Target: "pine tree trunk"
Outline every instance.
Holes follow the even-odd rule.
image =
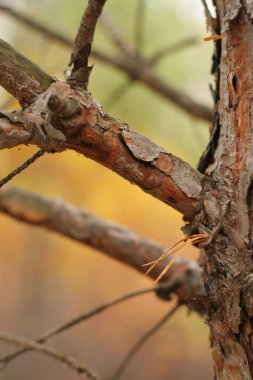
[[[252,258],[253,220],[253,130],[252,111],[253,89],[253,7],[242,0],[216,0],[217,20],[212,23],[215,27],[214,34],[224,34],[224,37],[216,42],[213,71],[216,76],[216,88],[214,92],[216,107],[216,115],[212,143],[205,158],[202,162],[202,166],[210,177],[210,182],[206,186],[204,198],[203,216],[199,217],[202,221],[201,231],[208,231],[211,238],[211,243],[203,249],[204,278],[209,300],[209,308],[207,321],[210,327],[212,351],[215,365],[216,379],[253,379],[253,262]]]

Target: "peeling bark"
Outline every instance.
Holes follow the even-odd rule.
[[[3,115],[2,124],[0,118],[0,147],[5,148],[8,143],[8,136],[13,137],[9,140],[12,147],[17,140],[17,135],[21,134],[21,143],[27,138],[26,144],[35,144],[50,152],[60,151],[66,148],[74,150],[102,164],[143,189],[146,192],[168,204],[183,214],[188,221],[198,212],[204,176],[179,159],[131,129],[124,123],[104,113],[100,105],[95,102],[88,92],[71,89],[65,82],[57,81],[29,107],[23,112],[15,112]],[[50,117],[44,118],[48,113],[50,108]]]
[[[253,30],[251,17],[244,2],[239,0],[229,1],[216,0],[216,5],[220,31],[225,35],[219,44],[216,68],[217,88],[216,92],[217,122],[216,128],[220,129],[214,146],[215,150],[214,156],[209,155],[206,172],[210,177],[215,185],[215,190],[208,185],[205,190],[203,216],[199,230],[204,231],[208,230],[211,237],[211,243],[205,248],[204,259],[204,279],[207,292],[210,303],[208,315],[216,374],[216,379],[253,379],[253,346],[252,303],[253,285],[252,276],[253,268],[251,235],[252,231],[251,208],[251,194],[253,174],[252,156],[253,138],[252,102],[253,96]],[[212,207],[208,207],[211,201]]]

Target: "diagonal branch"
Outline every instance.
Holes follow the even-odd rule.
[[[57,335],[98,314],[104,311],[113,306],[115,306],[132,298],[143,295],[153,292],[156,292],[158,296],[161,294],[167,295],[170,300],[170,293],[176,290],[178,287],[176,283],[168,284],[170,283],[164,283],[154,287],[146,288],[132,292],[126,294],[103,304],[87,312],[80,314],[76,317],[69,320],[55,327],[39,336],[36,340],[37,343],[43,343],[47,340]],[[11,361],[22,354],[34,348],[32,347],[25,347],[14,351],[4,356],[0,357],[0,362],[2,365],[2,369]]]
[[[32,349],[38,352],[51,357],[62,363],[66,365],[71,369],[75,371],[79,374],[85,374],[87,378],[92,380],[96,380],[101,379],[96,373],[81,365],[73,358],[57,350],[52,347],[44,345],[45,344],[38,343],[33,340],[29,339],[19,336],[8,333],[2,332],[0,330],[0,340],[6,342],[11,343],[15,345],[24,347],[28,349]]]
[[[99,104],[93,100],[89,93],[85,91],[71,89],[65,82],[57,81],[39,96],[35,102],[24,112],[19,111],[0,115],[0,149],[11,147],[21,143],[34,144],[49,152],[63,151],[67,147],[80,153],[98,162],[119,174],[131,182],[141,187],[144,191],[170,205],[184,215],[186,219],[191,219],[199,209],[204,176],[192,168],[186,163],[162,149],[151,141],[132,130],[124,123],[104,113]],[[19,94],[16,93],[16,83],[12,82],[8,90],[19,98]],[[27,88],[28,93],[25,97],[29,100],[29,95],[34,96],[34,90]],[[8,82],[5,76],[2,82]],[[20,62],[16,63],[18,71]]]
[[[209,122],[213,121],[213,110],[195,101],[190,97],[168,84],[163,83],[150,67],[148,73],[146,69],[148,65],[144,63],[146,59],[140,59],[136,63],[136,56],[130,55],[125,55],[122,57],[114,57],[92,48],[91,55],[97,60],[110,65],[124,72],[132,79],[143,82],[145,84],[152,90],[172,102],[181,109],[192,115],[203,119]],[[67,47],[71,48],[73,43],[68,37],[65,37],[53,30],[36,21],[6,5],[0,5],[0,10],[15,18],[34,30],[59,43]],[[152,56],[151,59],[147,59],[148,64],[152,63]],[[146,74],[142,75],[142,70],[146,70]]]
[[[20,221],[37,226],[43,227],[86,245],[90,246],[115,259],[130,266],[143,273],[145,271],[142,265],[158,258],[166,249],[166,248],[151,240],[140,236],[135,232],[122,227],[111,222],[106,221],[91,214],[72,205],[59,200],[52,200],[33,193],[8,186],[2,189],[0,195],[0,211]],[[199,310],[204,309],[205,290],[201,278],[201,273],[200,269],[196,263],[190,260],[180,258],[167,273],[165,277],[165,281],[169,281],[175,280],[180,283],[180,299],[189,304],[192,302],[192,307]],[[160,263],[149,275],[154,279],[168,262],[164,263]]]
[[[73,68],[67,82],[76,87],[87,89],[89,78],[90,73],[92,68],[88,66],[88,61],[91,49],[91,46],[93,39],[97,22],[98,19],[101,13],[106,0],[89,0],[88,4],[81,21],[75,40],[69,64],[69,66],[73,65]]]
[[[113,21],[113,20],[110,14],[104,11],[100,18],[100,24],[109,37],[115,46],[121,53],[127,56],[132,54],[132,50],[125,40],[121,34],[121,32],[117,27]],[[93,49],[91,53],[92,55],[94,50]]]
[[[178,304],[177,304],[168,312],[143,335],[130,350],[120,365],[117,369],[114,374],[109,380],[116,380],[120,379],[123,373],[133,358],[138,352],[141,348],[155,333],[159,331],[159,330],[175,313],[179,308],[182,305]]]
[[[26,106],[34,101],[38,95],[47,89],[53,81],[51,77],[43,71],[35,64],[34,64],[24,56],[11,47],[11,46],[0,38],[0,85],[17,98],[22,106]]]
[[[15,145],[17,133],[22,135],[22,142],[37,144],[42,149],[57,151],[64,149],[64,145],[73,150],[96,161],[117,173],[132,183],[138,185],[141,189],[169,205],[183,214],[186,219],[191,219],[198,212],[200,205],[204,176],[179,158],[174,156],[145,137],[140,135],[122,122],[104,113],[101,108],[92,98],[88,92],[73,91],[70,87],[63,82],[58,81],[53,84],[28,110],[22,113],[18,112],[4,115],[4,119],[0,119],[0,149]],[[51,113],[51,123],[53,127],[42,139],[40,133],[46,130],[47,122],[43,118],[48,112],[49,105]],[[61,136],[55,135],[57,131]]]

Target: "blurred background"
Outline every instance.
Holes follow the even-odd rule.
[[[26,225],[0,214],[1,261],[0,272],[0,290],[2,305],[0,315],[0,329],[27,337],[35,337],[50,328],[117,296],[150,285],[151,281],[132,269],[80,244],[44,230]],[[68,151],[60,154],[44,156],[11,182],[16,186],[51,197],[63,199],[104,218],[111,220],[135,230],[142,235],[154,239],[166,247],[182,237],[181,228],[183,224],[181,215],[105,168],[73,152]],[[140,83],[130,81],[127,75],[92,58],[94,65],[89,88],[93,95],[104,107],[106,111],[128,123],[132,128],[148,137],[169,151],[195,166],[207,143],[210,125],[189,115]],[[149,57],[161,48],[179,43],[187,38],[194,38],[195,42],[165,55],[155,68],[156,75],[204,104],[212,106],[209,85],[213,81],[210,75],[212,43],[203,42],[203,38],[207,35],[203,8],[200,0],[144,0],[141,18],[143,35],[140,49],[145,57]],[[132,345],[171,307],[170,303],[159,300],[152,293],[119,305],[52,339],[48,343],[69,354],[104,376],[111,376]],[[121,379],[148,380],[182,379],[195,380],[212,379],[211,356],[209,350],[208,330],[203,319],[194,313],[188,314],[186,308],[182,308],[145,345],[133,359]],[[70,50],[31,29],[0,11],[1,37],[52,75],[63,78],[69,60]],[[9,0],[8,5],[66,36],[74,38],[87,1],[79,0]],[[12,362],[0,375],[0,379],[9,380],[23,379],[27,380],[38,379],[70,380],[78,378],[77,374],[51,359],[35,353],[28,353]],[[108,0],[105,8],[129,45],[135,49],[137,18],[140,0]],[[32,155],[37,148],[22,146],[1,153],[0,177],[3,177]],[[94,47],[108,54],[117,54],[116,48],[100,24],[96,31]],[[19,108],[14,99],[1,89],[0,96],[0,110],[7,110]],[[13,347],[0,343],[1,354],[8,352]],[[198,252],[192,249],[187,253],[188,257],[198,259]]]

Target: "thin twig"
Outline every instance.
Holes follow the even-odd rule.
[[[167,100],[172,102],[191,115],[201,118],[209,122],[213,120],[213,110],[195,101],[192,98],[188,97],[183,93],[174,88],[170,85],[163,82],[150,70],[146,73],[145,67],[140,66],[140,59],[137,66],[135,61],[135,64],[130,56],[131,60],[126,60],[126,57],[114,57],[100,51],[92,49],[91,54],[94,58],[103,63],[108,64],[128,74],[130,78],[133,78],[146,84],[147,86],[158,94],[162,95]],[[47,37],[59,43],[63,44],[67,47],[71,47],[73,43],[68,37],[65,37],[43,25],[37,21],[35,22],[30,18],[23,15],[6,5],[0,5],[0,10],[1,10],[14,17],[36,31],[42,33]],[[145,63],[148,63],[147,59]]]
[[[0,332],[0,340],[17,345],[18,346],[26,347],[26,349],[31,349],[51,357],[65,364],[70,368],[77,372],[79,374],[85,374],[88,379],[97,380],[100,378],[97,374],[86,367],[80,364],[73,358],[53,348],[53,347],[38,343],[33,340],[7,333],[3,332]]]
[[[120,101],[121,99],[131,87],[134,82],[134,81],[130,79],[122,84],[116,88],[110,96],[104,103],[104,108],[108,110],[106,111],[111,111],[112,109],[116,104],[116,103]]]
[[[112,18],[110,14],[104,11],[100,18],[100,24],[106,32],[114,44],[119,50],[122,54],[129,55],[133,54],[132,53],[131,49],[126,42],[121,34],[120,30],[117,27]]]
[[[26,169],[39,158],[45,153],[45,150],[41,149],[40,150],[27,160],[21,165],[14,170],[1,180],[0,181],[0,188],[6,184],[17,175]]]
[[[4,4],[0,3],[0,11],[2,11],[11,16],[17,20],[21,22],[30,28],[31,28],[39,33],[43,34],[46,38],[52,39],[59,43],[63,44],[64,46],[69,47],[71,48],[73,44],[73,40],[61,34],[54,30],[53,30],[30,17],[18,11],[6,4]]]
[[[106,0],[89,0],[89,1],[83,16],[76,36],[70,60],[69,65],[70,66],[74,65],[68,81],[72,86],[80,87],[86,89],[88,84],[90,74],[92,67],[89,67],[88,62],[89,56],[97,22],[99,17],[101,13]]]
[[[135,21],[134,38],[136,52],[139,53],[141,52],[143,46],[144,36],[144,28],[145,14],[146,8],[145,4],[145,0],[138,0],[137,4],[136,17]]]
[[[102,312],[111,307],[121,303],[132,298],[152,292],[159,292],[163,291],[169,294],[172,291],[176,291],[175,287],[179,287],[177,283],[170,284],[168,283],[163,283],[159,285],[131,292],[103,304],[85,313],[83,313],[76,317],[58,326],[43,334],[34,341],[40,343],[44,342],[48,339],[64,331],[69,329],[82,322]],[[0,363],[2,363],[2,369],[12,360],[22,354],[32,349],[32,347],[26,347],[12,352],[0,358]]]
[[[160,49],[149,58],[148,61],[150,65],[154,65],[156,64],[162,59],[166,56],[174,53],[193,45],[198,43],[200,41],[195,37],[193,36],[174,43],[168,46],[166,46]]]
[[[163,318],[153,325],[151,329],[146,332],[135,344],[131,349],[123,360],[119,367],[117,369],[114,374],[110,379],[113,380],[120,379],[124,371],[129,364],[130,362],[137,353],[141,348],[147,341],[150,338],[164,325],[167,320],[171,318],[181,305],[182,304],[178,303],[167,313],[163,316]]]

